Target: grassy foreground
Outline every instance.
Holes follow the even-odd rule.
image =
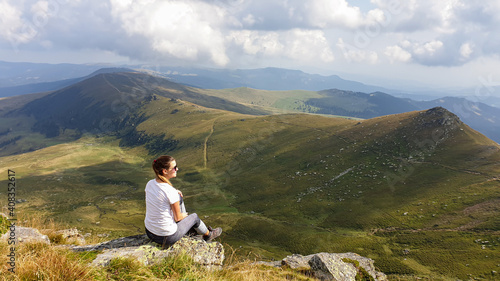
[[[51,239],[52,244],[48,245],[40,243],[23,243],[16,246],[16,261],[15,274],[9,271],[10,266],[3,262],[0,268],[0,280],[98,280],[309,280],[313,279],[300,272],[285,268],[281,269],[255,264],[255,259],[245,258],[237,258],[233,251],[226,260],[226,264],[222,270],[211,270],[197,264],[188,256],[182,255],[169,257],[154,265],[145,266],[132,258],[115,258],[107,267],[94,267],[89,264],[96,256],[98,252],[75,253],[63,247],[57,247],[65,242],[59,239],[55,231],[63,229],[61,225],[50,221],[39,219],[24,220],[24,225],[37,228]],[[3,240],[0,244],[0,256],[5,257],[9,254],[9,246]],[[7,221],[0,216],[1,233],[5,233],[7,226]],[[100,238],[94,236],[86,239],[90,242],[99,242]],[[226,251],[231,248],[226,245]]]
[[[60,245],[68,244],[56,232],[65,228],[62,224],[56,223],[52,220],[45,220],[39,217],[30,218],[20,218],[24,226],[37,228],[51,239],[51,245],[39,243],[24,243],[16,245],[16,261],[15,274],[9,271],[10,266],[4,262],[0,267],[0,280],[124,280],[256,280],[316,280],[308,271],[294,270],[287,268],[277,268],[256,264],[260,257],[256,255],[242,256],[228,244],[224,245],[227,253],[225,263],[221,270],[210,270],[195,263],[189,256],[183,255],[169,257],[154,265],[146,266],[131,258],[116,258],[106,267],[94,267],[89,264],[97,255],[99,251],[75,253]],[[389,280],[455,280],[457,279],[430,274],[426,277],[413,275],[410,271],[406,274],[391,275],[389,271]],[[438,238],[450,246],[457,243],[467,244],[466,239],[458,239],[457,235],[448,234]],[[3,240],[0,244],[0,256],[5,257],[9,254],[9,247]],[[87,244],[102,242],[104,238],[95,236],[86,237]],[[6,219],[0,216],[0,229],[2,234],[6,232],[8,223]],[[409,270],[413,266],[418,265],[418,261],[410,257],[405,260]],[[413,239],[426,243],[428,238],[426,235],[414,234]],[[408,243],[403,239],[410,239],[406,236],[401,236],[392,240],[393,243]],[[429,251],[426,255],[435,262],[439,262],[439,253],[432,255]],[[495,275],[484,276],[479,280],[495,280]],[[362,238],[358,237],[361,242],[358,246],[367,246]],[[384,251],[391,251],[392,247],[382,246]],[[463,254],[471,255],[470,260],[475,260],[473,252]],[[401,264],[394,268],[399,272]],[[472,264],[468,266],[482,266],[479,264]],[[447,268],[452,271],[457,269]]]

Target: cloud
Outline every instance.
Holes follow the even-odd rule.
[[[209,60],[218,65],[226,65],[229,60],[225,53],[224,36],[219,29],[225,16],[225,11],[216,6],[196,1],[131,1],[127,2],[116,0],[111,0],[113,18],[121,22],[122,28],[130,35],[138,35],[143,36],[150,47],[156,54],[190,61]]]
[[[312,27],[325,28],[329,28],[336,27],[353,29],[358,28],[366,24],[367,21],[358,7],[350,6],[348,2],[344,0],[318,0],[314,1],[300,1],[301,5],[298,5],[301,12],[299,12]],[[302,9],[299,7],[302,6]]]
[[[325,37],[323,32],[318,30],[310,30],[294,29],[292,30],[282,31],[278,32],[270,31],[241,30],[231,32],[228,38],[234,45],[242,49],[244,55],[253,55],[257,57],[267,58],[288,59],[305,62],[333,62],[334,56]]]
[[[47,15],[46,13],[41,13],[37,7],[38,6],[42,7],[42,3],[36,3],[31,9],[29,16],[28,18],[24,11],[25,6],[23,2],[19,2],[4,0],[0,1],[0,40],[9,43],[13,48],[17,48],[18,45],[27,43],[33,40],[38,34],[38,29],[45,24]]]
[[[276,0],[269,0],[264,3],[260,1],[241,1],[239,6],[230,8],[231,14],[234,15],[235,22],[239,22],[239,26],[243,29],[262,30],[279,30],[302,29],[328,29],[337,28],[351,30],[373,24],[374,22],[383,20],[383,14],[381,10],[377,9],[372,10],[365,14],[361,12],[360,8],[352,5],[347,0],[312,0],[308,1],[298,0],[290,0],[286,1]]]
[[[405,50],[401,47],[396,45],[397,46],[388,46],[385,51],[384,54],[388,57],[391,62],[391,63],[398,62],[407,62],[411,61],[412,55],[412,54]]]
[[[470,61],[476,56],[475,45],[470,42],[459,43],[464,39],[454,36],[456,37],[445,37],[443,41],[439,40],[424,41],[424,42],[406,40],[399,42],[399,44],[388,46],[384,53],[389,59],[391,63],[395,62],[416,63],[428,66],[455,66],[462,65]]]
[[[345,43],[343,39],[339,38],[337,43],[337,47],[341,50],[343,54],[345,59],[349,62],[365,63],[374,64],[378,62],[378,55],[376,52],[368,50],[360,49]]]
[[[282,43],[280,38],[280,34],[277,32],[266,31],[268,32],[249,30],[242,30],[238,31],[234,31],[228,36],[228,40],[232,41],[236,45],[240,46],[245,54],[249,55],[253,55],[274,56],[282,53],[285,47]]]
[[[399,62],[429,66],[461,66],[482,57],[500,57],[500,3],[496,0],[473,1],[459,0],[375,0],[359,2],[352,0],[277,0],[259,1],[235,0],[0,0],[0,47],[34,51],[102,51],[126,57],[131,60],[175,64],[188,63],[215,66],[233,66],[240,60],[239,56],[261,60],[262,64],[276,64],[283,60],[293,61],[301,65],[315,65],[319,63],[329,63],[378,64],[386,62]],[[334,60],[343,56],[346,60]]]
[[[387,20],[382,32],[395,38],[400,38],[399,42],[389,43],[384,52],[392,62],[396,61],[419,64],[427,66],[461,66],[482,56],[500,56],[500,2],[493,0],[489,0],[478,2],[458,0],[432,1],[428,0],[410,1],[386,0],[371,0],[379,9],[383,10]],[[388,12],[392,9],[393,13]]]
[[[296,60],[304,62],[312,62],[316,61],[325,62],[331,62],[334,60],[334,56],[325,37],[323,32],[319,30],[308,30],[294,29],[285,34],[286,46],[287,46],[285,54],[289,57]]]
[[[428,57],[434,56],[437,52],[443,48],[443,42],[442,42],[438,40],[431,40],[433,41],[422,43],[424,44],[414,43],[412,47],[413,49],[413,53],[417,55],[417,56]]]
[[[384,54],[388,57],[391,62],[397,61],[402,62],[415,62],[426,65],[438,65],[451,64],[450,57],[443,42],[438,40],[433,40],[425,42],[413,42],[406,40],[397,45],[387,47]]]
[[[453,18],[453,10],[458,0],[443,0],[439,1],[427,0],[371,0],[371,2],[384,12],[388,22],[387,29],[396,32],[408,32],[427,31],[431,30],[439,32],[450,32],[453,27],[450,23]]]
[[[460,46],[460,54],[463,59],[469,59],[471,55],[473,52],[473,44],[469,43],[465,43]]]
[[[8,1],[4,0],[0,2],[0,26],[3,28],[0,28],[0,38],[7,41],[11,42],[15,40],[22,42],[29,40],[28,38],[24,38],[21,36],[19,36],[19,32],[22,25],[21,12],[19,8],[11,5]]]

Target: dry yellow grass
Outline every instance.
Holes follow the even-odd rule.
[[[130,258],[122,258],[113,260],[109,266],[101,268],[92,267],[89,263],[95,253],[83,254],[76,254],[66,248],[56,245],[66,243],[58,238],[57,231],[68,228],[53,220],[46,220],[36,215],[28,218],[24,217],[18,218],[22,226],[35,228],[51,238],[51,245],[40,243],[23,243],[15,245],[15,273],[10,272],[11,266],[4,261],[0,266],[0,280],[49,280],[53,281],[80,280],[193,280],[205,280],[209,281],[224,280],[247,280],[251,281],[264,280],[313,280],[312,278],[299,272],[284,268],[277,268],[256,264],[257,257],[244,259],[240,257],[229,247],[225,266],[220,270],[211,270],[196,264],[187,256],[169,257],[159,264],[149,266],[145,266]],[[10,252],[10,245],[2,241],[0,245],[0,255],[5,258]],[[102,242],[101,238],[91,237],[86,241],[90,244]]]
[[[93,269],[78,259],[70,256],[66,250],[57,248],[49,245],[38,243],[29,243],[16,246],[16,259],[15,274],[9,271],[10,265],[3,263],[0,269],[0,274],[3,280],[66,280],[94,280],[95,273]],[[7,256],[7,247],[2,246],[2,256]]]

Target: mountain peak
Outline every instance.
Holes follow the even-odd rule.
[[[462,124],[462,122],[458,116],[443,107],[438,106],[424,111],[422,112],[423,116],[424,116],[435,119],[440,125],[443,125],[448,126],[454,124]]]

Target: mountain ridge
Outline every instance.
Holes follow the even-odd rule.
[[[129,114],[134,114],[134,110],[143,103],[155,98],[154,96],[158,95],[174,99],[192,100],[209,107],[222,108],[228,107],[238,112],[246,113],[263,114],[262,112],[216,97],[205,98],[186,86],[174,83],[162,78],[151,76],[136,72],[106,72],[97,73],[89,78],[77,83],[46,95],[41,98],[29,103],[21,109],[10,114],[21,114],[33,116],[38,121],[35,125],[37,131],[45,134],[49,137],[56,137],[61,130],[72,129],[91,132],[96,128],[100,130],[113,130],[120,127],[122,122],[130,118]]]
[[[495,141],[500,143],[500,109],[477,102],[473,102],[463,98],[451,97],[440,98],[430,101],[417,101],[406,98],[398,98],[388,94],[379,92],[368,93],[331,89],[314,92],[302,91],[267,91],[248,88],[242,90],[238,89],[228,89],[217,91],[207,91],[207,94],[221,97],[225,96],[230,99],[243,103],[277,108],[283,110],[291,110],[297,112],[315,113],[363,118],[371,118],[385,115],[418,110],[426,110],[437,106],[441,106],[456,114],[465,122]]]
[[[2,87],[0,89],[0,96],[5,97],[14,96],[33,93],[53,91],[59,90],[68,86],[72,85],[99,74],[104,73],[129,72],[134,72],[134,70],[126,68],[101,68],[88,75],[80,77],[48,82],[36,83],[21,85],[20,86]]]

